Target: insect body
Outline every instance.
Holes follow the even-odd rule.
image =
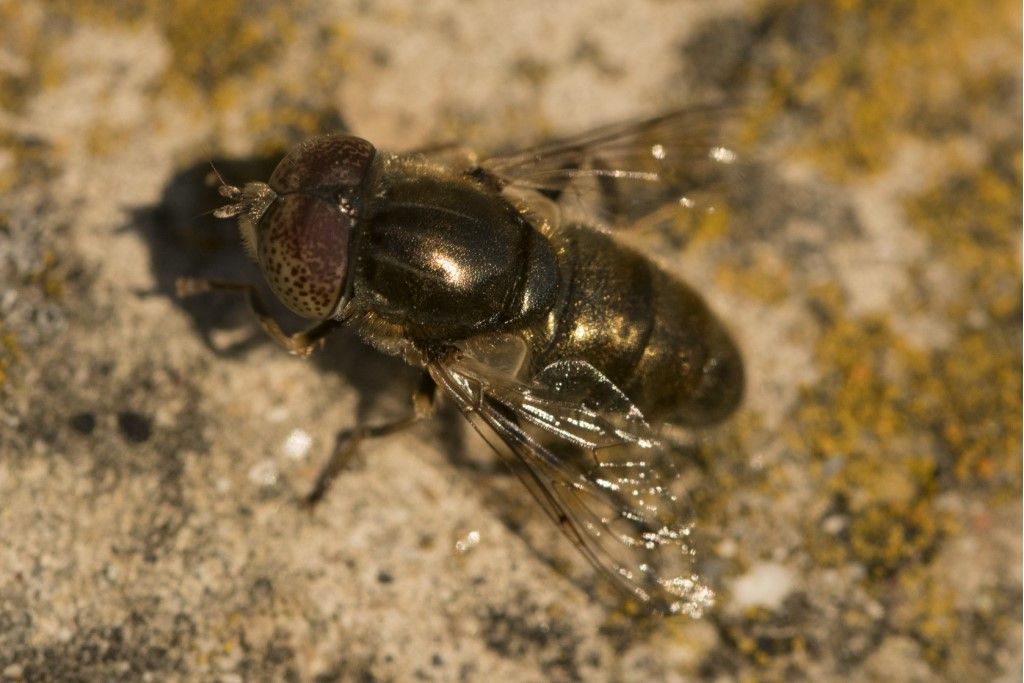
[[[250,286],[193,280],[178,283],[183,294],[219,287],[247,291],[266,329],[296,352],[305,353],[325,334],[342,323],[354,327],[367,343],[425,369],[412,418],[379,427],[358,429],[341,442],[312,496],[316,499],[361,439],[395,431],[429,412],[438,386],[508,461],[547,512],[596,567],[655,610],[699,614],[713,596],[693,569],[692,519],[655,429],[661,422],[699,428],[722,420],[736,408],[743,390],[743,365],[734,343],[697,293],[583,218],[562,217],[558,204],[585,194],[580,186],[594,181],[610,218],[626,220],[672,195],[707,184],[724,151],[706,143],[713,111],[685,110],[633,124],[612,127],[510,155],[442,164],[437,156],[385,154],[358,137],[333,135],[311,139],[287,154],[267,182],[220,189],[233,203],[216,211],[219,217],[237,217],[247,251],[260,264],[274,293],[295,312],[320,322],[310,330],[288,338],[269,317]]]

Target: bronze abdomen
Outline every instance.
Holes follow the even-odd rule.
[[[615,242],[610,236],[585,226],[566,225],[551,236],[561,276],[558,299],[545,322],[531,328],[528,339],[533,349],[533,363],[536,369],[559,360],[578,358],[590,362],[625,392],[649,420],[695,426],[711,424],[728,416],[741,400],[744,384],[743,362],[728,333],[696,292],[639,254]]]

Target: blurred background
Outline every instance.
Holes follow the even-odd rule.
[[[1019,3],[659,0],[366,2],[0,2],[0,678],[12,680],[485,680],[1021,680],[1021,17]],[[175,300],[174,278],[205,275],[259,281],[230,224],[205,215],[218,205],[210,162],[232,183],[265,178],[288,147],[317,132],[350,131],[394,151],[458,139],[483,150],[513,147],[706,99],[733,100],[728,122],[742,170],[717,201],[715,213],[638,238],[637,245],[705,295],[741,345],[750,376],[743,410],[700,449],[699,524],[717,538],[700,565],[720,597],[705,618],[644,619],[619,603],[451,410],[409,432],[371,444],[312,515],[296,506],[341,429],[403,412],[416,372],[340,333],[310,362],[290,357],[263,337],[240,302],[224,295]]]

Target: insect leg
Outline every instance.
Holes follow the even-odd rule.
[[[385,424],[342,431],[337,435],[334,448],[330,457],[319,473],[313,487],[303,500],[305,508],[313,508],[323,498],[334,479],[347,465],[363,440],[389,435],[402,430],[429,416],[436,406],[437,386],[429,372],[424,371],[412,396],[413,411],[411,415]]]
[[[343,323],[330,319],[321,321],[306,330],[290,335],[286,334],[275,319],[271,316],[268,308],[259,295],[258,289],[252,284],[212,279],[190,278],[179,278],[176,283],[177,295],[182,298],[210,291],[229,291],[245,294],[252,310],[266,332],[276,341],[293,354],[307,357],[324,337]]]

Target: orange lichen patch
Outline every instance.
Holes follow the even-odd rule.
[[[115,153],[119,150],[130,133],[129,129],[123,126],[111,125],[100,121],[86,132],[85,139],[86,148],[91,155],[97,158],[105,157]]]
[[[0,114],[17,118],[36,92],[65,78],[65,67],[53,46],[59,44],[67,28],[58,23],[48,21],[44,7],[31,6],[26,3],[0,3],[0,43],[4,57],[0,72]],[[0,170],[0,192],[10,192],[16,187],[29,185],[49,174],[54,161],[45,142],[35,134],[6,127],[0,133],[0,149],[10,153],[9,161]]]
[[[995,326],[962,332],[949,349],[930,351],[914,348],[880,321],[868,322],[841,319],[824,336],[817,350],[826,374],[821,383],[809,390],[798,412],[797,428],[808,440],[807,446],[820,457],[871,457],[883,460],[886,467],[908,467],[913,463],[918,476],[931,477],[917,459],[924,453],[944,454],[945,459],[932,465],[950,470],[960,482],[998,483],[1002,486],[1017,486],[1020,472],[1020,396],[1021,388],[1019,319],[1014,329]],[[982,478],[986,471],[994,476]]]
[[[265,68],[278,55],[281,48],[292,36],[294,25],[289,16],[290,11],[284,5],[258,4],[239,2],[220,2],[212,4],[201,0],[191,0],[168,5],[159,2],[158,7],[167,7],[166,13],[158,19],[170,44],[173,55],[173,68],[189,81],[202,87],[212,87],[230,76],[245,75],[258,68]],[[218,40],[209,40],[212,34]]]
[[[691,243],[709,242],[724,238],[729,232],[731,213],[728,206],[723,202],[718,202],[709,210],[683,211],[686,220],[679,228],[692,232]]]
[[[59,299],[65,294],[66,286],[63,274],[64,267],[55,253],[48,249],[43,255],[39,267],[30,277],[30,282],[39,288],[48,299]]]
[[[980,307],[992,320],[1003,321],[1010,317],[1020,318],[1021,302],[1020,226],[1021,222],[1021,144],[1018,138],[992,145],[985,166],[974,169],[961,169],[939,185],[906,202],[907,213],[912,225],[928,238],[936,257],[946,259],[951,266],[966,276],[967,291],[948,314],[959,318]]]
[[[976,481],[1014,487],[1020,480],[1021,406],[1021,284],[1020,241],[1021,155],[1019,142],[993,147],[987,166],[971,171],[963,171],[906,203],[910,222],[929,239],[932,259],[941,259],[962,274],[966,286],[942,314],[959,321],[962,328],[951,348],[941,356],[941,372],[936,373],[945,419],[936,422],[936,430],[951,453],[956,454],[954,473],[960,482]]]
[[[1019,503],[1021,488],[1021,303],[1020,224],[1021,160],[1019,139],[994,142],[986,162],[978,167],[954,168],[944,181],[905,202],[908,221],[926,239],[927,249],[911,270],[919,290],[911,310],[889,312],[869,318],[850,318],[841,288],[828,285],[810,293],[825,326],[814,352],[821,380],[803,390],[785,441],[814,455],[820,465],[810,470],[822,478],[822,492],[831,503],[828,514],[843,522],[839,526],[807,521],[807,549],[820,566],[861,565],[867,569],[863,588],[890,608],[891,627],[921,643],[923,654],[933,666],[973,673],[963,679],[977,678],[977,665],[961,642],[972,637],[972,622],[956,607],[957,585],[946,579],[936,559],[949,539],[978,530],[942,501],[969,491],[991,502]],[[899,335],[895,316],[910,314],[943,322],[950,336],[928,348]],[[971,598],[972,604],[994,605],[978,619],[999,624],[998,640],[1014,627],[1002,598]]]
[[[936,546],[943,535],[952,529],[952,521],[940,514],[926,500],[919,500],[907,505],[873,505],[853,516],[850,529],[850,548],[853,557],[868,567],[874,576],[885,577],[908,565],[921,563]]]
[[[217,91],[241,83],[253,88],[253,81],[268,74],[282,50],[294,36],[296,14],[303,4],[249,3],[234,0],[212,3],[195,0],[173,3],[155,2],[100,2],[92,0],[55,3],[54,10],[73,20],[120,24],[148,23],[157,27],[167,41],[171,54],[162,87],[180,97],[209,97],[213,103],[223,101]]]
[[[944,664],[960,636],[967,636],[965,625],[950,597],[956,593],[955,588],[943,577],[939,577],[925,568],[918,567],[907,571],[897,579],[899,601],[895,604],[891,617],[896,628],[909,633],[923,646],[925,657],[934,665]]]
[[[30,11],[18,3],[6,3],[0,6],[0,45],[4,46],[7,64],[0,71],[0,109],[9,112],[18,112],[37,85],[40,66],[48,61],[47,34],[53,30],[45,21],[44,13]]]
[[[273,59],[287,41],[294,23],[291,19],[296,9],[273,3],[249,3],[238,0],[211,3],[198,0],[168,3],[153,0],[145,2],[96,2],[92,0],[78,0],[53,3],[56,10],[73,18],[101,23],[123,24],[150,23],[157,26],[172,49],[168,78],[176,78],[210,92],[225,80],[244,78]]]
[[[957,133],[976,123],[1004,115],[1003,108],[1013,105],[1014,82],[1019,79],[1021,4],[1007,0],[982,4],[947,1],[874,3],[866,0],[789,0],[770,4],[764,22],[769,47],[761,52],[764,62],[752,67],[758,84],[767,83],[766,102],[751,120],[751,137],[769,129],[779,112],[796,108],[814,117],[818,124],[805,127],[799,148],[837,178],[883,169],[900,141],[915,135],[932,139]],[[798,40],[812,42],[808,47],[797,44]]]
[[[797,428],[811,439],[807,445],[812,453],[825,458],[877,449],[884,440],[892,439],[898,431],[910,428],[905,407],[913,391],[901,382],[912,365],[918,368],[927,363],[921,353],[895,338],[883,322],[840,319],[822,338],[817,351],[825,375],[820,383],[805,392],[806,396],[798,412]]]
[[[967,333],[948,356],[943,379],[948,389],[945,396],[949,419],[940,425],[942,438],[947,448],[956,455],[953,472],[959,482],[996,485],[1008,493],[1015,491],[1018,495],[1021,474],[1021,390],[1020,339],[1018,326],[1018,336],[983,331]]]
[[[822,561],[839,564],[853,559],[863,563],[878,576],[891,574],[906,566],[927,561],[927,552],[956,527],[954,521],[934,503],[939,493],[968,485],[1019,496],[1020,468],[1020,393],[1019,338],[1015,347],[998,342],[989,331],[963,333],[948,350],[927,351],[915,347],[893,333],[884,322],[840,319],[823,336],[817,351],[824,374],[819,384],[804,391],[792,428],[813,456],[841,464],[826,481],[828,494],[850,515],[849,542],[845,547],[826,535],[812,533],[811,551]]]
[[[8,149],[13,156],[13,161],[7,168],[0,172],[0,190],[9,191],[13,188],[46,181],[54,172],[54,159],[49,145],[43,141],[25,137],[0,130],[0,149]]]
[[[15,364],[23,359],[24,355],[15,335],[11,332],[6,330],[0,325],[0,386],[3,386],[6,382],[9,369]]]
[[[978,680],[992,678],[983,672],[987,663],[984,656],[979,657],[979,652],[992,652],[1004,636],[1020,629],[1020,612],[1012,607],[1018,601],[1000,580],[996,580],[967,603],[955,597],[964,593],[959,575],[931,567],[915,567],[896,578],[891,590],[895,599],[889,613],[891,628],[906,633],[920,644],[924,656],[930,664],[953,680]],[[1011,581],[1011,574],[1008,570],[1004,580]],[[980,622],[986,625],[979,631]],[[968,609],[967,604],[976,605]]]
[[[749,263],[722,265],[716,270],[716,283],[724,289],[769,304],[782,302],[787,296],[790,285],[788,272],[778,260],[769,257],[766,253],[758,252]]]
[[[64,79],[66,75],[66,67],[54,47],[60,43],[68,28],[59,22],[49,21],[44,7],[21,3],[0,4],[0,44],[5,57],[0,68],[0,115],[18,118],[35,93]],[[54,160],[49,143],[36,133],[17,126],[0,129],[0,149],[10,155],[0,170],[0,192],[10,192],[16,187],[29,185],[44,180],[52,171]]]
[[[805,659],[809,651],[815,647],[814,636],[809,634],[808,624],[804,623],[805,612],[795,605],[783,613],[760,607],[746,608],[736,620],[727,622],[721,632],[722,637],[741,655],[759,668],[760,672],[759,680],[787,680],[784,672],[776,670],[778,661],[788,658],[800,661]]]

